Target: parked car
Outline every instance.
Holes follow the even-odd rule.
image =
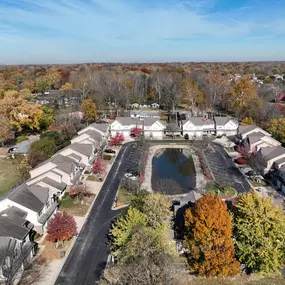
[[[16,147],[11,147],[10,149],[9,147],[8,153],[11,153],[17,149]]]
[[[132,180],[137,180],[137,177],[133,176],[133,174],[131,173],[125,173],[125,177]]]
[[[106,153],[110,153],[114,154],[117,152],[115,150],[109,149],[105,149],[104,153],[105,152]]]

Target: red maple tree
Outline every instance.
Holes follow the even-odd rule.
[[[130,133],[136,135],[140,135],[142,133],[142,129],[137,127],[135,127],[131,129]]]
[[[116,136],[112,137],[111,138],[111,145],[117,145],[122,143],[125,139],[123,134],[118,132],[117,131]]]
[[[76,223],[74,217],[65,212],[57,212],[53,218],[49,221],[47,228],[47,240],[51,241],[52,242],[65,241],[70,239],[77,234],[77,228]]]
[[[93,173],[100,174],[100,173],[104,173],[106,169],[106,165],[104,160],[100,157],[96,159],[93,164]]]

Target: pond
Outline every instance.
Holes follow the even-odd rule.
[[[190,190],[195,189],[196,183],[196,174],[193,159],[191,155],[190,150],[186,149],[174,148],[162,148],[157,151],[154,156],[152,162],[152,187],[154,191],[163,193],[169,195],[188,193]]]

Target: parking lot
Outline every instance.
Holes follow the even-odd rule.
[[[249,184],[245,178],[240,172],[237,168],[232,160],[225,151],[222,147],[211,143],[211,148],[207,149],[204,153],[207,160],[210,168],[217,182],[222,185],[226,185],[235,188],[238,193],[248,192],[251,188]]]

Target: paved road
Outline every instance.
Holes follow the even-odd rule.
[[[207,160],[216,180],[219,184],[231,186],[236,189],[238,193],[243,193],[249,191],[251,188],[249,184],[245,178],[240,172],[237,168],[232,160],[228,155],[224,149],[224,148],[218,145],[212,143],[210,144],[213,149],[213,151],[209,149],[204,152]]]
[[[106,244],[107,240],[107,232],[114,217],[118,215],[119,211],[113,211],[111,209],[121,178],[124,173],[126,164],[130,155],[133,150],[132,144],[125,144],[122,148],[117,157],[107,177],[84,225],[63,267],[55,284],[58,285],[84,285],[95,284],[99,279],[105,267],[108,255],[108,248]]]

